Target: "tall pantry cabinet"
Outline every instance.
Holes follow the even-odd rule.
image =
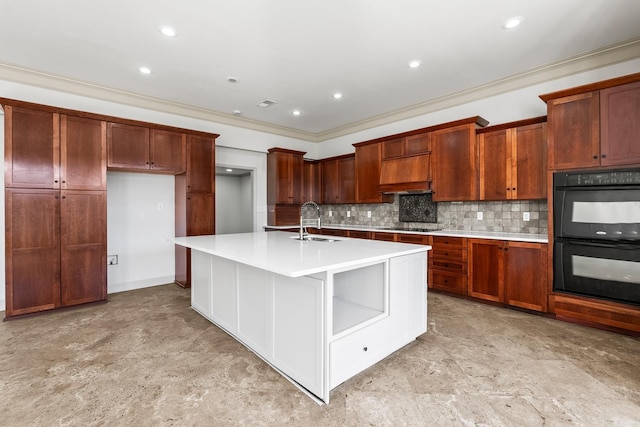
[[[106,263],[106,121],[61,114],[52,109],[26,107],[18,104],[4,105],[5,119],[5,210],[7,317],[78,304],[105,300],[107,296]]]

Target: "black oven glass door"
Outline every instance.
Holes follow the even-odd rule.
[[[557,188],[555,192],[554,207],[557,218],[555,224],[555,236],[561,238],[576,238],[606,240],[640,240],[640,188],[610,188],[586,189]]]
[[[640,245],[633,245],[617,244],[613,245],[594,243],[556,241],[554,259],[554,291],[564,292],[616,301],[625,303],[640,304]]]

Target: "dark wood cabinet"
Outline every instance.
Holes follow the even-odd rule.
[[[474,297],[486,300],[503,303],[531,310],[545,312],[547,308],[547,244],[535,243],[504,241],[485,239],[469,239],[469,274],[468,295]]]
[[[484,126],[487,122],[479,116],[452,123],[450,126],[432,131],[432,163],[433,167],[431,188],[433,189],[433,201],[468,201],[477,200],[476,163],[476,152],[475,147],[476,135],[475,131],[478,126]]]
[[[322,203],[327,204],[338,204],[355,203],[355,177],[356,173],[355,168],[355,155],[345,155],[323,160],[321,163],[322,171]]]
[[[60,188],[65,189],[106,191],[106,122],[92,119],[60,115]]]
[[[272,205],[291,204],[298,205],[303,202],[304,156],[305,152],[302,152],[279,148],[273,148],[268,150],[267,159],[267,201],[268,205]]]
[[[432,250],[429,255],[429,267],[428,272],[430,288],[463,295],[467,294],[467,238],[440,236],[432,236],[431,244]]]
[[[355,148],[355,167],[356,175],[355,179],[356,183],[355,198],[356,203],[389,203],[393,202],[393,194],[383,194],[379,187],[381,170],[382,154],[382,143],[361,143],[359,144],[354,144]]]
[[[151,129],[147,127],[121,123],[109,122],[107,128],[108,152],[108,168],[112,170],[139,171],[174,174],[178,174],[185,171],[186,134],[160,129]]]
[[[175,175],[175,233],[177,237],[215,234],[215,140],[218,135],[187,134],[186,138],[187,144],[186,150],[187,154],[186,173]],[[191,250],[181,246],[175,245],[175,282],[182,287],[191,287]]]
[[[546,154],[546,117],[539,118],[485,128],[477,131],[479,170],[479,200],[523,200],[542,199],[546,198],[547,159]]]
[[[382,142],[382,159],[387,159],[422,154],[426,154],[430,152],[430,136],[428,132],[389,139]]]
[[[321,200],[320,190],[321,184],[321,167],[319,161],[304,161],[303,166],[303,182],[302,199],[303,203],[309,201],[313,201],[319,203]]]
[[[547,103],[548,121],[549,168],[553,170],[634,165],[640,165],[640,145],[637,140],[640,136],[640,126],[637,119],[640,114],[640,73],[561,91],[540,96]]]
[[[640,165],[640,81],[600,90],[600,134],[601,166]]]

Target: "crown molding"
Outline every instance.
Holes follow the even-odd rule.
[[[42,88],[74,94],[170,114],[175,114],[236,127],[268,133],[305,141],[318,143],[375,127],[427,114],[552,80],[622,62],[640,58],[640,37],[626,42],[589,52],[547,65],[536,69],[432,100],[321,132],[313,133],[241,117],[180,103],[110,88],[82,81],[75,80],[14,65],[0,63],[0,79]]]

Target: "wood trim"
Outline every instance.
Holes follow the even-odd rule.
[[[500,124],[495,125],[482,128],[476,130],[476,134],[478,135],[490,132],[525,126],[541,123],[547,122],[547,115],[512,122]]]
[[[540,99],[546,102],[553,99],[579,94],[581,93],[595,91],[629,83],[640,81],[640,73],[636,73],[628,75],[584,85],[546,94],[539,95]]]
[[[335,156],[321,159],[320,162],[324,162],[338,160],[354,158],[355,160],[355,151],[354,153],[350,153],[342,155]]]
[[[307,152],[303,152],[284,148],[276,147],[275,147],[268,149],[268,153],[270,154],[275,152],[279,152],[292,154],[304,156]]]
[[[358,143],[351,144],[355,147],[381,142],[392,139],[402,138],[419,134],[465,125],[470,124],[475,124],[477,128],[486,126],[489,122],[480,116],[471,117],[454,121],[422,128],[401,133],[382,137]]]
[[[84,118],[113,122],[130,125],[139,126],[184,133],[192,134],[207,137],[217,138],[221,135],[212,133],[194,130],[147,122],[106,115],[62,108],[12,99],[0,97],[0,105],[5,106],[13,106],[49,112]]]

